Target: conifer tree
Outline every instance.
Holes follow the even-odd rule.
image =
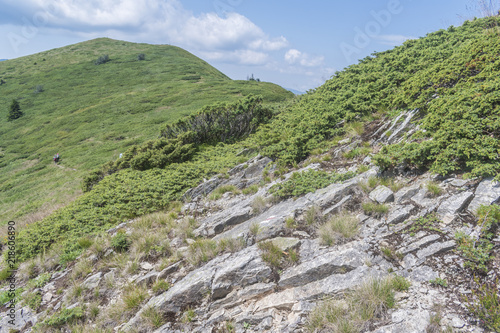
[[[20,108],[19,102],[18,101],[14,99],[11,104],[10,107],[8,116],[8,120],[11,121],[20,118],[23,114]]]

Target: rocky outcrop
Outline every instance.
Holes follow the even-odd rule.
[[[468,273],[463,259],[453,251],[458,247],[454,234],[459,230],[472,236],[477,231],[472,213],[482,204],[491,204],[499,201],[500,193],[495,182],[489,179],[478,182],[453,178],[436,180],[443,192],[433,197],[425,186],[433,176],[425,174],[399,179],[403,187],[394,189],[381,185],[365,192],[362,185],[371,177],[381,176],[379,169],[373,166],[349,180],[333,184],[301,196],[279,201],[268,191],[276,183],[286,181],[292,176],[291,172],[269,183],[263,183],[262,171],[272,161],[259,156],[228,171],[229,178],[215,177],[186,192],[186,201],[174,223],[181,223],[187,219],[197,220],[197,227],[183,240],[172,231],[169,250],[177,259],[163,263],[149,253],[141,261],[128,264],[137,267],[133,276],[122,277],[116,267],[105,270],[95,269],[81,280],[81,287],[103,297],[100,307],[102,311],[117,306],[123,298],[124,288],[131,285],[147,290],[145,299],[124,322],[110,322],[109,327],[125,332],[208,332],[221,331],[230,325],[237,332],[303,332],[309,314],[325,298],[337,298],[369,279],[380,278],[395,274],[407,278],[411,283],[410,290],[396,294],[397,307],[384,314],[384,319],[373,323],[369,332],[425,332],[436,312],[435,305],[441,305],[441,328],[449,326],[458,332],[481,331],[470,317],[463,303],[464,283]],[[53,274],[51,281],[40,290],[43,309],[51,314],[63,309],[83,305],[88,300],[75,298],[68,289],[59,295],[63,281],[70,281],[70,269]],[[348,238],[338,237],[332,246],[323,245],[318,229],[329,218],[346,210],[355,215],[359,223],[356,236]],[[196,239],[213,241],[209,246],[238,240],[241,246],[189,265],[190,246],[197,243]],[[24,307],[17,310],[15,329],[27,331],[45,315]],[[225,194],[221,199],[210,201],[207,195],[219,186],[229,184],[240,188],[259,183],[259,189],[254,193]],[[385,126],[380,132],[395,131],[385,139],[396,142],[409,127],[414,111]],[[272,239],[277,262],[288,258],[287,264],[280,266],[264,255],[259,243]],[[154,330],[144,322],[150,311],[155,311],[167,322]],[[386,205],[387,213],[372,214],[362,209],[364,201]],[[128,232],[136,221],[129,221],[109,231],[114,234],[118,228]],[[296,171],[322,168],[322,164],[312,164]],[[449,288],[443,288],[431,281],[449,281]],[[3,312],[0,331],[5,332],[7,318]],[[266,205],[257,209],[253,206],[257,199]],[[498,276],[498,270],[492,270],[491,280]],[[113,256],[113,250],[107,249],[107,256]],[[193,317],[184,318],[190,310]],[[307,214],[315,213],[313,221]]]

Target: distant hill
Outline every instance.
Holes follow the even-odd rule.
[[[4,61],[9,59],[0,59],[0,61]]]
[[[301,95],[306,93],[304,92],[293,89],[289,88],[284,88],[287,90],[295,94],[296,95]]]
[[[186,51],[175,46],[139,44],[103,38],[92,40],[15,59],[0,62],[0,77],[5,83],[0,86],[0,225],[9,220],[32,213],[35,220],[80,194],[81,175],[115,158],[128,147],[158,136],[159,124],[173,121],[196,111],[205,105],[217,102],[232,102],[250,94],[262,95],[266,103],[280,102],[293,96],[289,91],[270,83],[232,80],[209,64]],[[7,121],[8,106],[13,99],[18,99],[24,116],[11,122]],[[103,55],[109,55],[109,61],[99,65],[94,62]],[[53,162],[52,155],[60,153],[61,161],[57,167]],[[144,60],[138,60],[139,53],[144,55]]]

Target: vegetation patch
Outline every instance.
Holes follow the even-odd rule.
[[[356,216],[345,212],[340,214],[332,216],[327,222],[319,227],[317,232],[320,239],[321,244],[329,246],[339,242],[344,242],[349,240],[353,238],[358,234],[359,230],[359,222]]]
[[[395,291],[408,290],[410,284],[405,278],[393,276],[383,279],[372,279],[359,286],[347,294],[345,299],[337,300],[334,299],[321,302],[311,313],[308,318],[306,327],[309,332],[317,332],[323,330],[336,333],[347,332],[362,332],[369,328],[370,324],[375,322],[384,320],[387,310],[395,307]]]
[[[49,326],[50,327],[59,328],[67,324],[71,324],[77,322],[85,317],[83,307],[79,306],[69,309],[64,309],[48,318],[43,321],[43,325]]]
[[[320,170],[308,170],[306,171],[293,173],[291,177],[285,182],[273,185],[270,189],[271,193],[280,198],[296,197],[307,193],[316,191],[318,189],[323,188],[333,183],[345,181],[355,176],[356,172],[348,172],[340,174],[330,173]]]
[[[272,268],[277,270],[281,270],[294,264],[299,261],[299,256],[296,250],[291,249],[287,252],[284,251],[279,247],[274,244],[273,241],[264,241],[257,244],[262,253],[261,256],[264,262],[265,262]]]
[[[478,210],[478,224],[481,225],[480,233],[477,238],[472,237],[461,232],[458,232],[454,235],[458,245],[457,250],[466,260],[465,267],[469,267],[473,270],[485,275],[489,272],[487,266],[491,258],[491,252],[494,246],[492,240],[497,232],[500,221],[500,206],[496,205],[486,206],[482,205]]]
[[[382,216],[388,212],[390,207],[384,204],[380,204],[371,202],[366,202],[362,204],[362,208],[365,214],[371,216],[373,216],[378,218]]]

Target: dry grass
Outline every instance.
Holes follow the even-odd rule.
[[[258,196],[254,198],[251,204],[254,214],[257,214],[263,212],[266,208],[267,204],[265,199],[262,196]]]
[[[330,246],[340,241],[344,241],[349,240],[353,238],[358,234],[359,230],[359,223],[358,219],[353,215],[345,212],[338,215],[333,216],[332,218],[318,228],[318,234],[322,245]]]
[[[395,306],[394,290],[402,290],[402,284],[407,288],[408,283],[403,277],[390,277],[383,279],[370,279],[347,294],[345,300],[328,300],[321,303],[310,313],[306,327],[310,332],[325,331],[336,333],[344,333],[349,332],[356,333],[364,331],[368,328],[368,324],[373,321],[382,319],[385,317],[387,310]],[[405,283],[400,282],[403,279]]]

